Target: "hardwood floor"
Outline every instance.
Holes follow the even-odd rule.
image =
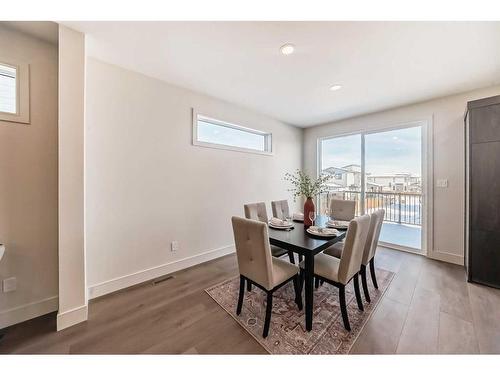
[[[184,353],[188,354],[207,353],[231,354],[236,353],[266,353],[260,345],[205,293],[204,289],[237,274],[236,257],[231,255],[173,274],[173,278],[158,284],[146,283],[90,301],[88,321],[60,332],[55,331],[55,313],[10,327],[0,346],[0,353]],[[463,267],[437,262],[417,255],[380,248],[376,257],[376,266],[396,273],[395,278],[351,350],[352,353],[500,353],[500,294],[500,290],[466,283]]]

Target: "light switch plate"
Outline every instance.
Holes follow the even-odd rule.
[[[4,293],[9,292],[15,291],[17,287],[17,281],[16,277],[12,277],[3,280],[2,287]]]
[[[436,185],[438,186],[436,187],[447,188],[448,186],[448,180],[446,179],[438,179]]]

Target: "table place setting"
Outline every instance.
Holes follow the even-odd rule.
[[[281,219],[274,217],[272,217],[269,221],[268,223],[269,227],[276,229],[286,230],[290,230],[294,229],[293,223],[291,220],[285,219]]]
[[[302,222],[304,221],[304,214],[299,212],[300,213],[293,213],[292,218],[293,221]]]
[[[324,237],[335,237],[339,235],[340,233],[337,229],[333,228],[327,227],[309,226],[306,230],[309,234],[311,234],[315,236]]]
[[[349,225],[349,221],[337,220],[330,220],[328,221],[327,221],[326,225],[328,228],[343,229],[347,229]]]

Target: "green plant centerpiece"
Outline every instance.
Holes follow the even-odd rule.
[[[329,174],[321,174],[318,178],[314,179],[307,174],[300,170],[298,170],[294,173],[285,173],[285,180],[290,182],[293,187],[287,190],[293,193],[294,201],[301,196],[306,198],[304,205],[304,226],[308,227],[313,224],[309,214],[311,212],[315,212],[315,207],[313,198],[320,194],[328,191],[328,187],[327,182],[334,176]]]

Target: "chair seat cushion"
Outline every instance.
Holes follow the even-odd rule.
[[[340,259],[342,254],[344,243],[340,242],[338,242],[333,245],[325,250],[324,249],[324,254],[326,254]]]
[[[299,273],[299,268],[295,265],[281,259],[272,257],[273,265],[273,288],[289,279],[295,275]]]
[[[337,282],[339,282],[338,274],[340,262],[341,259],[322,253],[315,255],[314,274],[323,277],[323,278]],[[300,267],[304,269],[304,261],[300,263]]]
[[[271,252],[273,257],[280,257],[288,253],[288,251],[279,247],[272,245],[271,246]]]

